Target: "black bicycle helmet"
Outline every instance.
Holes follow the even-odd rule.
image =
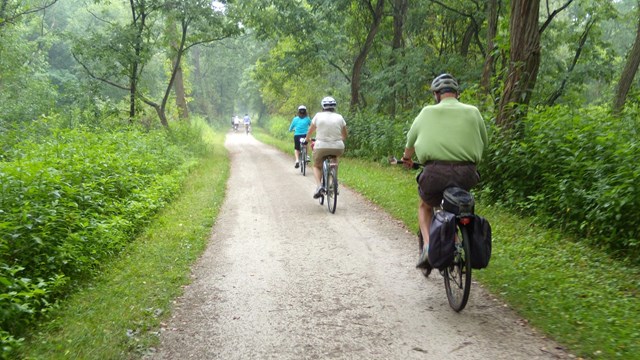
[[[459,92],[459,87],[458,83],[455,78],[451,75],[447,73],[443,73],[435,78],[432,83],[430,90],[434,92],[440,93],[449,92]]]

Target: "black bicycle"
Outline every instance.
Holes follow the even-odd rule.
[[[321,206],[324,202],[326,197],[328,209],[333,214],[335,213],[337,204],[338,188],[337,167],[338,169],[337,157],[332,155],[326,156],[323,161],[322,178],[322,191],[319,200]]]
[[[473,230],[471,226],[474,215],[474,203],[473,196],[468,192],[459,188],[448,188],[445,190],[447,202],[444,199],[442,205],[434,209],[434,217],[436,211],[441,211],[445,210],[454,214],[456,221],[456,232],[453,241],[454,247],[453,261],[447,266],[439,270],[444,279],[444,283],[447,297],[450,307],[458,313],[466,307],[470,292],[472,275],[470,241]],[[422,255],[424,244],[421,232],[418,232],[419,242],[419,255]],[[403,161],[391,157],[388,161],[392,164],[403,164]],[[428,276],[431,270],[421,269],[423,275]],[[419,169],[422,165],[414,162],[413,169]]]

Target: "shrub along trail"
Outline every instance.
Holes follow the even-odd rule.
[[[437,273],[427,280],[414,267],[416,256],[416,239],[402,225],[350,190],[342,187],[335,216],[311,197],[315,186],[310,173],[304,178],[293,166],[293,158],[261,143],[251,136],[230,133],[226,142],[232,161],[227,197],[213,230],[208,248],[193,269],[192,282],[176,302],[172,317],[162,328],[161,345],[147,357],[155,359],[241,359],[264,358],[291,359],[309,358],[390,359],[554,359],[571,357],[554,343],[539,335],[509,309],[497,301],[475,283],[467,307],[460,315],[449,308],[441,278]]]

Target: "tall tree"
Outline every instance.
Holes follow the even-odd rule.
[[[158,4],[152,1],[138,0],[129,0],[128,9],[130,18],[130,22],[124,24],[118,19],[99,15],[88,9],[94,18],[93,22],[86,24],[87,29],[86,33],[76,35],[74,48],[71,53],[75,59],[85,70],[90,77],[118,89],[127,91],[129,95],[129,117],[132,121],[137,114],[136,101],[140,92],[139,85],[143,70],[153,52],[152,45],[152,29],[147,25],[148,20],[158,9]]]
[[[633,47],[630,50],[628,54],[626,64],[623,70],[619,81],[617,87],[613,105],[613,109],[614,113],[619,113],[623,108],[632,83],[640,64],[640,16],[638,16],[638,24],[636,36]],[[638,12],[640,12],[640,1],[638,7]]]
[[[585,28],[580,37],[578,45],[574,56],[566,72],[558,89],[557,89],[551,94],[547,100],[547,105],[552,106],[563,93],[567,84],[569,77],[575,68],[581,55],[587,39],[592,28],[596,20],[596,17],[591,16],[586,23]]]
[[[519,121],[526,113],[537,78],[540,62],[541,53],[540,44],[540,37],[555,16],[569,5],[574,0],[569,0],[558,9],[548,14],[548,18],[539,29],[539,16],[540,0],[511,0],[510,28],[510,59],[509,68],[500,103],[496,122],[501,127],[508,130],[517,129]]]
[[[361,46],[353,64],[351,78],[351,95],[350,106],[353,108],[357,107],[360,103],[360,92],[362,72],[365,63],[370,50],[373,45],[374,39],[378,31],[379,27],[384,15],[384,0],[377,0],[376,6],[369,0],[360,0],[364,6],[368,9],[371,17],[366,38]]]
[[[493,73],[495,57],[494,48],[495,50],[495,38],[497,33],[498,21],[498,14],[499,0],[488,0],[486,5],[487,17],[487,30],[486,34],[487,42],[487,51],[483,68],[481,82],[481,86],[485,94],[489,94],[491,86],[491,78]]]

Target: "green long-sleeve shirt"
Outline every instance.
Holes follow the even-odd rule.
[[[415,149],[417,159],[422,163],[433,160],[448,161],[466,161],[477,163],[482,159],[483,152],[488,143],[487,133],[484,121],[479,111],[475,106],[464,104],[453,98],[444,98],[437,104],[424,107],[413,123],[408,133],[406,147]]]

